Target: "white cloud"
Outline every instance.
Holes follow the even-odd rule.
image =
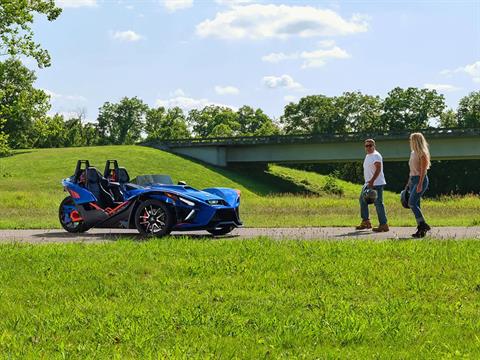
[[[368,25],[365,19],[355,15],[349,20],[343,18],[333,10],[316,8],[311,6],[300,6],[251,4],[243,6],[237,6],[225,11],[217,13],[214,19],[208,19],[197,25],[196,30],[197,34],[202,37],[210,36],[227,39],[237,39],[248,38],[252,39],[273,38],[286,38],[295,36],[304,37],[346,35],[367,31]]]
[[[233,106],[217,103],[209,100],[205,98],[201,98],[197,99],[196,98],[188,97],[181,89],[177,89],[174,93],[179,95],[175,95],[169,99],[156,99],[156,106],[162,106],[168,108],[178,107],[187,112],[193,109],[201,109],[206,106],[213,105],[231,108],[231,109],[236,110],[238,109]]]
[[[298,59],[299,55],[298,53],[288,54],[286,54],[282,52],[278,53],[271,53],[262,57],[262,61],[273,63],[277,63],[282,61],[289,60]]]
[[[299,99],[295,96],[291,95],[288,95],[284,96],[284,101],[290,103],[290,102],[294,102],[298,100]]]
[[[97,1],[95,0],[57,0],[56,3],[59,7],[66,8],[70,8],[89,7],[93,7],[97,6]]]
[[[163,0],[163,4],[166,9],[171,12],[192,7],[193,5],[193,0]]]
[[[129,30],[125,31],[116,31],[116,32],[112,34],[113,39],[121,41],[130,42],[135,42],[141,40],[143,37],[135,32],[136,31]]]
[[[321,49],[309,52],[305,51],[300,54],[300,58],[306,60],[302,66],[304,68],[323,66],[325,63],[325,59],[331,58],[340,59],[345,59],[351,56],[344,50],[336,46],[332,48],[325,50]]]
[[[336,46],[330,49],[319,49],[312,51],[306,51],[293,53],[289,54],[281,53],[273,53],[263,56],[262,60],[267,62],[276,63],[287,60],[293,60],[300,59],[304,60],[302,67],[303,68],[317,67],[325,65],[327,59],[345,59],[351,57],[346,51]]]
[[[239,89],[233,86],[221,86],[217,85],[216,87],[215,85],[215,92],[220,95],[235,95],[239,94]]]
[[[75,101],[79,101],[83,102],[88,100],[83,96],[79,95],[69,95],[59,94],[47,89],[41,89],[48,95],[49,95],[53,102],[54,101],[58,100]]]
[[[304,90],[303,86],[299,83],[294,81],[294,79],[289,75],[283,74],[285,75],[277,76],[267,76],[263,77],[262,82],[265,86],[271,89],[282,88],[292,89],[299,90]]]
[[[470,76],[474,82],[480,83],[480,60],[470,64],[468,64],[462,67],[458,67],[458,68],[452,70],[446,69],[439,72],[443,75],[451,75],[457,73],[462,73],[466,74]]]
[[[428,83],[424,84],[424,87],[428,89],[436,90],[440,92],[450,92],[460,90],[460,88],[453,85],[447,84],[437,84]]]
[[[323,40],[318,42],[318,46],[321,47],[327,48],[332,47],[335,45],[335,41],[333,40]]]

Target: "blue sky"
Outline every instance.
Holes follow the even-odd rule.
[[[54,23],[39,18],[34,27],[37,39],[52,55],[52,67],[37,70],[37,86],[47,91],[52,97],[52,112],[68,114],[84,110],[89,121],[95,120],[100,106],[106,101],[117,102],[124,96],[138,96],[150,106],[180,106],[186,110],[211,104],[220,104],[237,108],[245,104],[264,109],[269,116],[279,117],[288,102],[310,94],[338,95],[345,91],[359,90],[365,93],[385,96],[391,88],[412,86],[435,88],[445,95],[448,106],[455,108],[460,98],[472,91],[480,89],[480,1],[328,1],[160,0],[126,1],[114,0],[56,0],[65,10]]]

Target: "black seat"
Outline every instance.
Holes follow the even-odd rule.
[[[96,197],[97,201],[97,205],[104,209],[108,207],[112,208],[116,206],[115,205],[112,195],[106,190],[108,187],[108,182],[95,167],[89,167],[86,169],[87,189]]]
[[[115,169],[115,177],[119,184],[122,191],[126,191],[126,186],[128,182],[129,184],[130,179],[129,175],[127,171],[124,167],[119,167]]]

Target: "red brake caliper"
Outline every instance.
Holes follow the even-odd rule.
[[[72,222],[79,222],[83,220],[83,219],[80,215],[77,210],[73,210],[70,214],[70,219],[71,217]]]

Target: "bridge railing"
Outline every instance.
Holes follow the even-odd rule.
[[[312,134],[284,135],[260,136],[217,137],[209,138],[194,138],[182,139],[160,140],[153,140],[142,143],[142,145],[149,146],[176,147],[205,146],[251,145],[301,143],[339,142],[340,141],[347,142],[363,140],[369,138],[377,140],[407,139],[410,134],[415,131],[407,130],[400,131],[378,132],[350,133],[334,133]],[[480,128],[432,128],[420,130],[427,138],[438,137],[480,136]]]

